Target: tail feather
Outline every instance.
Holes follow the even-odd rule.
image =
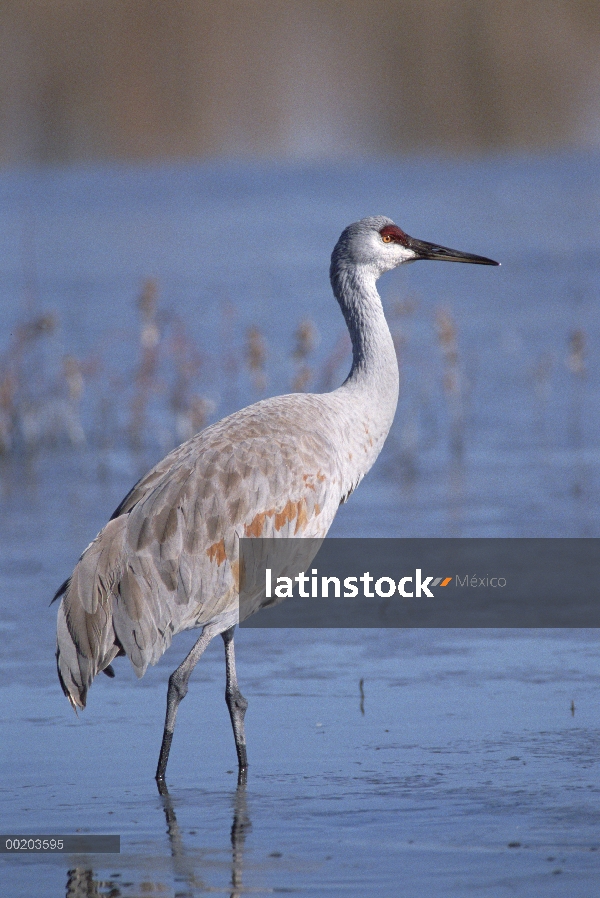
[[[67,590],[71,582],[71,578],[69,576],[63,583],[56,592],[50,603],[50,605],[54,603],[58,599],[63,596],[63,595]]]
[[[85,707],[88,689],[97,673],[108,668],[114,657],[123,652],[114,630],[112,613],[113,591],[120,578],[122,561],[125,524],[122,518],[111,521],[84,552],[73,573],[57,593],[62,599],[58,612],[56,657],[59,680],[63,690],[74,709]]]

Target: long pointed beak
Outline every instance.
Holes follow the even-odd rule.
[[[444,247],[435,244],[409,237],[407,247],[416,253],[415,260],[434,260],[498,266],[500,263],[488,258]]]

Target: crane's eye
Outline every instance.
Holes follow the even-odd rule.
[[[392,242],[392,238],[391,235],[387,234],[386,234],[382,236],[382,238],[383,242],[388,243]]]

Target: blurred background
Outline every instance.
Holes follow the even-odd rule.
[[[396,4],[381,0],[231,0],[227,4],[190,0],[4,0],[0,10],[0,159],[6,164],[107,160],[173,159],[240,155],[305,158],[425,151],[476,152],[493,150],[599,146],[600,138],[600,6],[597,0],[547,0],[542,5],[515,0],[409,0]]]
[[[0,454],[8,492],[25,460],[40,477],[45,463],[54,484],[108,475],[118,492],[169,449],[211,421],[259,398],[283,391],[332,389],[343,380],[350,361],[347,334],[327,281],[328,255],[344,225],[367,214],[389,214],[413,235],[500,259],[504,267],[492,272],[465,266],[409,266],[382,279],[381,286],[403,376],[399,411],[381,462],[364,489],[365,506],[348,530],[398,535],[586,535],[596,526],[593,498],[600,476],[594,393],[597,384],[598,166],[600,135],[600,1],[550,0],[541,5],[511,0],[422,0],[411,2],[232,0],[228,5],[192,0],[8,0],[0,6],[0,295],[6,327],[0,337]]]

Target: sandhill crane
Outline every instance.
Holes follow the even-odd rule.
[[[220,633],[225,643],[226,697],[235,739],[240,776],[248,769],[243,717],[248,704],[239,691],[236,675],[233,634],[238,618],[236,580],[240,537],[325,537],[340,504],[345,502],[375,461],[389,432],[397,405],[399,381],[395,350],[375,284],[380,275],[404,263],[419,259],[497,265],[493,260],[413,239],[386,217],[368,217],[345,228],[331,254],[330,281],[350,333],[353,353],[351,372],[342,386],[330,393],[283,395],[260,401],[211,425],[171,452],[132,488],[98,536],[83,553],[70,578],[58,589],[57,668],[63,690],[74,709],[85,707],[88,688],[99,670],[113,676],[111,663],[117,655],[127,655],[138,677],[161,657],[176,633],[191,628],[202,628],[198,641],[169,679],[166,718],[156,777],[160,787],[164,779],[179,703],[186,693],[191,672],[210,641]]]

